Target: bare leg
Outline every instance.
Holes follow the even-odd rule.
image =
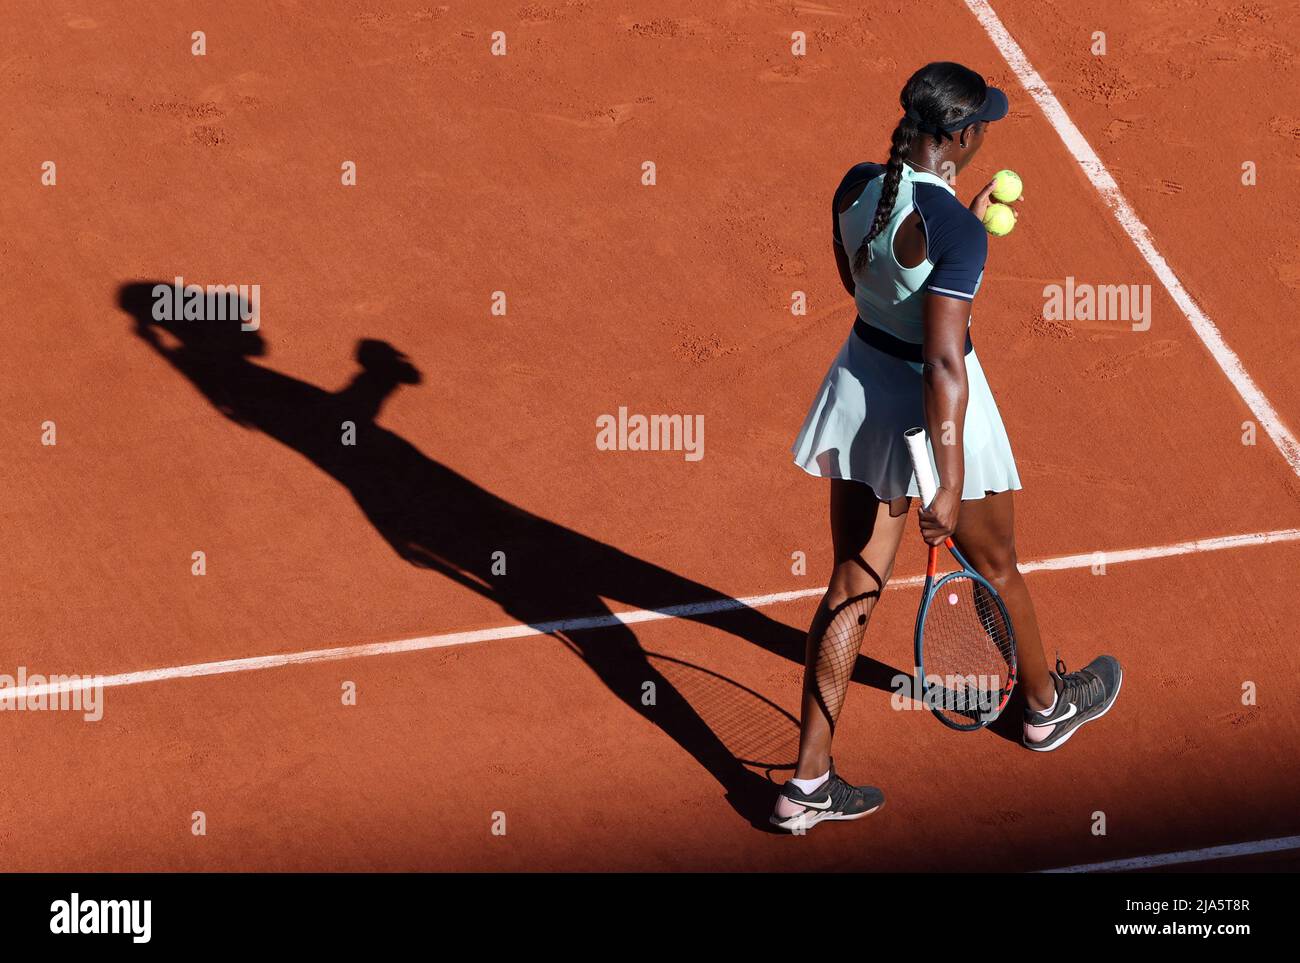
[[[962,502],[954,540],[973,567],[993,585],[1005,603],[1015,633],[1019,674],[1029,706],[1037,711],[1048,707],[1055,697],[1055,687],[1049,672],[1033,602],[1024,579],[1018,569],[1014,533],[1013,492],[990,493],[981,499]]]
[[[907,518],[908,498],[881,503],[868,486],[851,481],[831,480],[830,514],[835,564],[827,592],[814,616],[807,641],[799,759],[795,777],[813,780],[829,770],[832,735],[843,704],[854,665],[872,610],[890,575]]]

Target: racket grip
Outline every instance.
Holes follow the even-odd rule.
[[[926,431],[921,427],[915,427],[904,431],[904,438],[912,461],[920,492],[923,506],[928,507],[937,492],[938,486],[928,449]]]

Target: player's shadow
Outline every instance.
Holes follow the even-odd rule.
[[[266,352],[259,332],[241,332],[238,321],[158,321],[153,314],[155,281],[126,283],[119,289],[119,306],[135,318],[135,333],[193,385],[223,416],[292,448],[348,489],[362,513],[401,557],[495,601],[512,619],[544,629],[577,653],[618,697],[678,742],[721,783],[736,810],[762,826],[771,803],[771,784],[747,770],[646,656],[632,631],[622,623],[583,632],[554,625],[558,619],[610,615],[607,598],[641,609],[664,612],[684,603],[713,603],[724,610],[673,613],[722,630],[796,662],[803,662],[805,634],[713,589],[513,505],[429,456],[376,421],[386,399],[402,385],[418,385],[423,377],[407,357],[383,341],[361,340],[356,349],[357,371],[346,386],[332,392],[251,361]],[[853,680],[887,691],[898,670],[860,656]],[[355,424],[355,445],[342,444],[343,422]],[[507,574],[493,574],[494,553],[504,553]],[[642,704],[647,681],[655,683],[655,706]],[[434,415],[450,418],[448,407]]]

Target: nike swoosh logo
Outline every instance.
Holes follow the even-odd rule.
[[[1050,721],[1050,723],[1044,723],[1054,725],[1065,721],[1073,717],[1078,711],[1076,704],[1071,703],[1067,712],[1058,718]]]
[[[798,804],[806,808],[818,810],[829,810],[833,804],[831,799],[828,796],[824,801],[820,802],[804,801],[799,801]]]

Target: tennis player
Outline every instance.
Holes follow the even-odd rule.
[[[795,463],[811,474],[829,479],[834,571],[808,633],[799,760],[794,777],[782,788],[771,822],[793,831],[826,820],[853,820],[869,814],[884,804],[880,789],[849,784],[834,770],[830,744],[871,613],[891,573],[912,496],[919,496],[903,433],[917,424],[927,427],[941,488],[919,518],[924,539],[934,545],[951,536],[976,570],[992,583],[1006,604],[1015,633],[1025,699],[1023,743],[1033,751],[1052,751],[1109,710],[1121,687],[1122,671],[1116,659],[1104,654],[1077,672],[1048,668],[1032,601],[1016,563],[1012,493],[1022,487],[1003,422],[969,335],[971,308],[982,278],[989,240],[981,222],[993,185],[984,186],[967,209],[956,197],[953,182],[980,149],[990,124],[1007,115],[1008,97],[965,66],[936,61],[915,72],[900,93],[903,115],[893,132],[888,164],[859,163],[846,174],[834,196],[834,253],[844,286],[855,299],[858,314],[847,340],[832,363],[793,447]]]

